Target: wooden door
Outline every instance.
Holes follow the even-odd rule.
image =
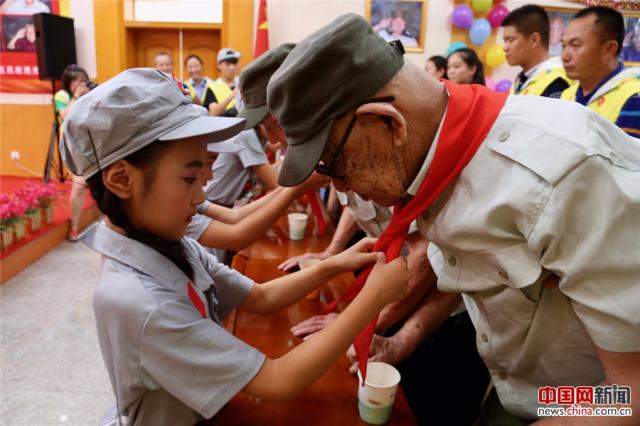
[[[180,71],[180,41],[178,29],[140,29],[136,31],[135,40],[136,47],[135,50],[135,66],[142,67],[155,67],[154,60],[155,55],[161,52],[168,53],[172,58],[174,75],[178,76]]]
[[[192,54],[198,55],[203,61],[204,75],[213,79],[217,78],[216,56],[220,46],[220,31],[216,29],[146,28],[129,28],[128,34],[129,45],[133,52],[129,56],[128,67],[154,67],[154,57],[157,53],[166,52],[173,58],[173,75],[182,80],[189,78],[183,65],[184,59]]]
[[[220,47],[220,35],[219,31],[192,29],[182,29],[183,39],[183,59],[192,54],[198,55],[203,61],[203,74],[208,77],[214,79],[218,77],[218,72],[216,62],[216,56]],[[185,69],[184,78],[188,78]]]

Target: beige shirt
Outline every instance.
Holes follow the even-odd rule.
[[[596,347],[615,352],[640,352],[640,144],[597,114],[577,104],[539,97],[511,96],[481,147],[457,179],[418,221],[420,231],[430,242],[429,259],[438,277],[438,287],[443,291],[461,293],[476,329],[478,350],[488,367],[503,406],[514,415],[532,418],[536,416],[538,386],[593,385],[604,379],[602,366],[596,354]],[[561,278],[557,288],[543,288],[541,282],[553,272]]]

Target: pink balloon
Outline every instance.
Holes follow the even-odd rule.
[[[490,90],[495,91],[496,87],[496,84],[493,79],[489,78],[486,78],[485,81],[485,86],[490,89]]]
[[[487,19],[493,28],[496,28],[500,26],[505,17],[509,14],[509,10],[504,5],[500,4],[492,8],[487,17]]]

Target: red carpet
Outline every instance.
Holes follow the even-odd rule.
[[[51,180],[57,188],[66,192],[54,202],[54,217],[53,224],[49,225],[44,224],[36,233],[30,233],[18,243],[14,243],[8,250],[0,252],[0,259],[4,259],[25,245],[47,233],[56,226],[70,220],[70,212],[68,200],[71,188],[71,180],[67,180],[63,183]],[[0,192],[6,194],[14,193],[24,186],[29,181],[33,181],[40,184],[42,179],[7,176],[0,176]],[[92,207],[94,203],[87,190],[83,210]]]

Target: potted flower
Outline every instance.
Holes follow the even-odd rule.
[[[40,202],[39,198],[40,190],[40,185],[29,181],[22,189],[20,189],[16,195],[17,198],[21,199],[26,206],[26,217],[29,221],[30,225],[30,231],[33,233],[37,231],[42,226],[42,214],[40,210]]]
[[[19,197],[2,194],[0,197],[0,229],[2,237],[2,248],[3,250],[7,248],[14,242],[21,240],[25,235],[25,231],[24,216],[27,209],[27,205]]]
[[[5,250],[13,244],[14,240],[14,232],[13,225],[16,219],[12,215],[10,205],[10,197],[5,194],[0,194],[0,219],[1,249]]]
[[[56,189],[52,182],[47,184],[40,186],[39,191],[38,197],[40,206],[43,210],[43,214],[44,218],[46,224],[52,224],[54,215],[53,204],[57,197],[64,192]]]

